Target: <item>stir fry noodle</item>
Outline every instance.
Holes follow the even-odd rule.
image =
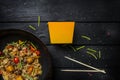
[[[0,51],[0,72],[2,75],[4,80],[39,80],[39,76],[42,75],[42,67],[39,61],[40,55],[41,53],[40,52],[32,42],[28,41],[24,41],[18,40],[20,41],[9,43],[7,44],[3,50],[4,51]]]

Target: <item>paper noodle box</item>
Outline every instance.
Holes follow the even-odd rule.
[[[48,27],[49,31],[50,39],[51,44],[71,44],[73,42],[73,38],[74,30],[75,22],[48,22]]]

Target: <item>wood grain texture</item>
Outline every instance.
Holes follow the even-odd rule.
[[[79,0],[16,0],[12,1],[6,0],[0,0],[0,29],[19,29],[27,31],[33,34],[39,38],[47,47],[51,55],[53,63],[53,67],[54,79],[52,80],[105,80],[119,80],[119,69],[120,65],[118,64],[119,60],[120,38],[119,36],[120,32],[120,27],[119,29],[120,23],[120,0],[113,0],[115,1],[109,0]],[[50,21],[76,21],[75,30],[73,44],[71,45],[54,45],[50,44],[50,40],[48,27],[47,22]],[[89,69],[85,67],[70,61],[64,58],[64,56],[68,56],[85,63],[101,69],[101,68],[106,70],[107,74],[105,75],[98,73],[93,74],[91,73],[74,73],[62,72],[59,70],[64,69]],[[91,56],[86,53],[87,49],[88,48],[92,48],[98,51],[100,50],[101,52],[101,58],[97,60],[95,59]],[[70,46],[74,47],[75,48],[79,47],[84,44],[85,48],[80,50],[79,50],[75,52]],[[41,19],[41,23],[39,28],[37,25],[37,18],[39,15]],[[87,36],[91,38],[91,40],[87,40],[80,37],[83,35]],[[35,31],[27,27],[30,25],[35,26],[36,30]]]
[[[60,68],[58,68],[54,70],[54,74],[55,72],[54,77],[55,75],[54,79],[57,80],[69,80],[67,79],[71,80],[75,79],[73,80],[111,80],[111,79],[115,80],[118,78],[114,79],[113,74],[112,76],[108,74],[96,73],[76,73],[70,72],[72,73],[68,72],[60,72]]]
[[[117,73],[118,70],[117,70],[120,66],[117,62],[118,60],[119,62],[119,52],[120,46],[115,44],[119,43],[119,37],[118,39],[119,33],[119,24],[117,23],[77,23],[75,28],[76,32],[75,30],[74,44],[72,45],[66,45],[68,46],[62,45],[51,45],[49,42],[49,36],[47,27],[47,23],[41,23],[40,27],[37,27],[37,23],[0,23],[0,29],[13,29],[11,28],[17,29],[21,29],[29,32],[33,34],[39,38],[47,47],[52,57],[53,65],[54,77],[55,75],[54,80],[58,80],[62,79],[63,80],[70,79],[72,80],[73,78],[70,78],[71,76],[75,78],[73,79],[76,80],[80,79],[89,80],[87,79],[96,80],[96,79],[98,80],[102,78],[98,74],[94,74],[94,77],[90,78],[89,76],[85,76],[89,74],[77,73],[72,73],[62,72],[59,70],[64,69],[89,69],[84,66],[77,64],[68,60],[64,58],[64,56],[68,56],[76,59],[85,63],[101,69],[106,69],[104,70],[108,71],[107,75],[109,74],[116,75],[115,79],[117,76],[118,78]],[[93,37],[93,31],[95,31],[94,34],[98,36],[99,35],[100,35],[99,38],[100,40],[105,41],[104,43],[108,45],[104,45],[100,43],[91,40],[92,43],[89,43],[89,42],[78,37],[79,36],[82,34],[89,35],[89,36],[92,35]],[[92,48],[98,51],[99,49],[101,52],[101,59],[96,60],[91,56],[86,53],[86,48]],[[108,36],[108,39],[111,39],[107,41],[104,40],[106,39],[102,38],[105,35],[101,35],[105,32],[108,32],[106,31],[111,31],[115,32],[113,36],[113,33],[112,36]],[[84,49],[74,52],[72,48],[68,47],[70,46],[74,46],[72,47],[76,48],[80,46],[82,41],[82,44],[86,46]],[[37,29],[36,31],[32,30],[33,29],[28,28],[28,25],[32,25],[36,27]],[[106,78],[101,79],[103,80],[109,77],[105,75],[102,75]],[[116,41],[116,42],[114,41],[115,39]],[[98,76],[97,78],[95,77]],[[97,25],[97,29],[96,27]],[[87,34],[86,32],[87,30]],[[78,76],[79,75],[81,76]]]
[[[75,52],[69,47],[68,46],[64,47],[60,45],[52,45],[54,46],[50,45],[52,46],[47,46],[49,51],[50,51],[51,54],[53,59],[54,67],[58,67],[71,68],[79,68],[90,69],[84,66],[70,61],[64,58],[64,56],[68,56],[72,58],[87,64],[90,65],[91,65],[97,68],[105,68],[105,69],[113,67],[119,67],[119,63],[115,62],[119,60],[119,55],[118,53],[120,46],[85,46],[87,47],[83,49]],[[100,49],[101,53],[101,58],[96,60],[95,58],[90,55],[85,52],[87,52],[86,48],[91,48],[97,50],[95,51],[99,51]]]
[[[74,36],[73,41],[73,45],[98,45],[98,46],[101,45],[120,45],[120,36],[119,38],[120,31],[120,27],[119,29],[120,24],[118,23],[76,23],[75,25]],[[37,26],[37,23],[0,23],[0,29],[5,29],[9,28],[7,29],[11,28],[9,29],[13,28],[25,30],[32,33],[41,39],[44,43],[45,44],[50,45],[50,40],[48,26],[46,22],[43,23],[42,21],[40,27]],[[90,41],[85,39],[80,36],[85,35],[91,38],[91,40]],[[36,29],[35,31],[31,29],[27,26],[31,25],[35,27]]]
[[[0,2],[0,19],[1,23],[3,21],[37,21],[37,16],[40,15],[41,17],[41,21],[66,21],[66,20],[83,22],[90,21],[103,21],[101,22],[108,21],[119,22],[120,20],[120,10],[119,12],[120,4],[119,6],[120,2],[119,0],[113,0],[115,1],[110,0],[109,2],[106,0],[87,0],[75,0],[77,1],[71,0],[51,0],[53,1],[47,0],[17,0],[12,1],[6,0],[2,1],[2,0]]]

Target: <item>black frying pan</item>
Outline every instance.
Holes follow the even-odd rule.
[[[22,30],[14,29],[10,29],[8,30],[0,30],[0,51],[2,51],[8,42],[9,43],[10,43],[14,41],[23,40],[23,41],[26,40],[31,41],[34,45],[35,43],[36,47],[39,47],[37,48],[41,51],[41,55],[40,62],[42,65],[43,74],[40,76],[39,75],[39,80],[51,80],[52,76],[52,71],[51,67],[52,69],[51,65],[52,67],[51,62],[51,58],[46,47],[45,46],[39,39],[32,34],[28,32]],[[2,75],[0,75],[0,80],[3,80]]]

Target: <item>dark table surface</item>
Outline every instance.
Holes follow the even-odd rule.
[[[119,61],[120,51],[119,53],[120,47],[120,1],[118,0],[88,0],[11,0],[13,1],[7,0],[0,0],[0,29],[19,29],[27,31],[34,34],[36,36],[46,45],[50,53],[52,59],[53,67],[53,80],[119,80],[120,76],[120,65]],[[73,44],[67,45],[54,45],[50,44],[50,40],[48,31],[48,27],[47,22],[50,21],[74,21],[76,22],[75,26],[75,30]],[[98,68],[103,69],[107,72],[106,74],[100,73],[84,73],[66,72],[62,72],[61,69],[89,69],[84,66],[75,63],[68,60],[64,58],[64,56],[68,56],[85,63]],[[101,58],[96,60],[91,56],[85,53],[87,48],[92,48],[98,51],[100,50],[101,52]],[[75,51],[69,46],[76,48],[82,45],[86,46],[85,48],[81,50]],[[92,39],[89,41],[82,38],[81,39],[81,35],[86,35],[90,37]],[[40,16],[41,20],[40,27],[37,27],[37,17]],[[32,30],[27,26],[30,25],[36,26],[37,30],[35,31]]]

